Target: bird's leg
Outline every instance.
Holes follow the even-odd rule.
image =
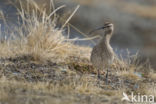
[[[100,80],[101,78],[100,74],[100,70],[98,68],[97,73],[97,84],[99,88],[100,86]]]
[[[106,78],[106,84],[108,84],[108,69],[107,67]]]
[[[100,70],[98,68],[97,77],[98,79],[102,78],[100,76]]]

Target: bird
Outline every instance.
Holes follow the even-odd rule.
[[[100,70],[104,70],[104,68],[107,72],[106,73],[106,83],[108,83],[108,72],[110,67],[113,63],[114,57],[115,59],[115,54],[113,50],[113,49],[110,44],[110,40],[113,34],[114,28],[114,27],[113,23],[107,22],[106,23],[105,21],[104,26],[101,27],[93,30],[93,31],[90,32],[90,34],[98,30],[99,30],[103,29],[104,31],[104,33],[101,39],[93,48],[91,52],[90,60],[94,68],[95,67],[97,70],[97,76],[99,80],[100,77]]]

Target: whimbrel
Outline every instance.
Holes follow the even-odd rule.
[[[113,34],[114,27],[112,23],[108,23],[108,22],[104,24],[104,26],[94,30],[92,32],[102,29],[104,29],[104,33],[102,37],[102,38],[99,43],[96,44],[93,48],[93,50],[92,50],[90,59],[94,67],[97,69],[98,73],[98,78],[100,78],[100,74],[99,70],[107,69],[105,70],[107,70],[106,75],[106,84],[108,81],[108,71],[110,67],[113,62],[114,58],[115,55],[111,46],[110,45],[110,40]]]

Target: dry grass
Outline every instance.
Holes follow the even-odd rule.
[[[152,72],[150,72],[149,77],[150,75],[151,79],[156,80],[156,73]]]
[[[18,10],[20,18],[22,23],[20,23],[11,30],[8,29],[9,33],[9,37],[0,43],[0,97],[0,102],[5,103],[5,102],[13,104],[20,103],[30,104],[34,103],[45,104],[60,104],[63,102],[66,104],[101,103],[111,104],[114,103],[125,104],[125,102],[121,102],[122,92],[129,92],[133,91],[142,93],[153,94],[154,91],[150,92],[147,88],[146,83],[148,85],[154,82],[155,78],[155,73],[151,73],[151,67],[145,67],[145,64],[140,64],[140,61],[138,59],[138,54],[131,56],[128,54],[126,59],[122,58],[118,59],[117,60],[112,67],[111,75],[109,76],[110,84],[107,86],[103,80],[97,80],[95,69],[93,67],[90,63],[89,60],[91,48],[87,47],[78,46],[73,44],[75,39],[70,39],[63,35],[64,30],[56,27],[57,18],[55,13],[58,9],[54,10],[55,12],[52,11],[48,14],[47,14],[46,10],[40,10],[38,6],[33,2],[31,6],[29,2],[24,10],[22,7],[23,3],[20,3],[21,7]],[[7,22],[4,17],[3,20]],[[149,79],[151,81],[145,81]],[[137,89],[135,85],[139,87]],[[155,86],[153,84],[153,89]],[[67,21],[69,21],[70,17]]]
[[[53,59],[65,60],[67,57],[72,56],[82,56],[79,46],[73,45],[72,40],[68,39],[67,37],[63,36],[63,29],[58,29],[55,27],[55,23],[57,18],[52,18],[55,13],[56,12],[53,12],[49,14],[46,13],[46,10],[40,10],[38,6],[33,1],[31,5],[29,4],[30,0],[29,1],[27,4],[27,8],[25,9],[22,8],[22,2],[21,4],[21,8],[17,10],[19,10],[19,14],[22,20],[22,24],[20,23],[19,22],[20,26],[15,26],[13,30],[9,30],[10,32],[10,40],[8,41],[4,41],[4,42],[0,44],[1,49],[0,53],[1,57],[10,57],[18,55],[30,55],[33,57],[34,61],[43,61]],[[86,51],[85,49],[84,53]],[[13,37],[13,41],[12,39]]]
[[[77,96],[76,93],[78,93],[83,96],[83,94],[91,94],[95,95],[99,93],[100,93],[100,89],[94,86],[89,83],[83,82],[80,78],[80,83],[76,83],[71,81],[70,82],[67,86],[67,84],[61,84],[63,85],[57,84],[56,84],[44,82],[31,83],[25,82],[19,82],[14,80],[10,81],[8,80],[4,77],[3,76],[0,80],[0,85],[1,83],[0,90],[0,100],[3,104],[3,102],[13,103],[17,103],[17,101],[19,101],[18,103],[22,103],[25,98],[25,102],[28,102],[26,103],[31,104],[31,102],[37,102],[47,104],[54,103],[58,103],[57,101],[60,99],[61,99],[66,102],[68,100],[69,100],[71,104],[73,99],[73,102],[75,98],[72,99],[72,95],[73,96]],[[37,99],[40,101],[35,101],[35,99]],[[44,98],[47,101],[45,102],[44,103]],[[57,96],[61,96],[60,98]],[[53,97],[55,96],[58,98]],[[52,96],[52,100],[51,98]],[[71,99],[69,99],[70,97]]]
[[[151,83],[153,84],[146,85],[146,94],[150,95],[154,95],[156,98],[156,84],[155,83]]]

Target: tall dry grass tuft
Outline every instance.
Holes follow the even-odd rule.
[[[47,14],[46,9],[40,9],[40,8],[34,1],[30,0],[26,1],[26,5],[22,3],[19,1],[20,8],[17,8],[19,16],[19,20],[17,24],[10,31],[8,28],[9,33],[9,37],[7,37],[8,39],[0,44],[1,49],[0,52],[1,57],[9,57],[23,55],[30,55],[34,61],[44,61],[49,60],[62,61],[66,59],[67,57],[72,56],[81,56],[82,52],[80,47],[72,44],[73,40],[68,39],[68,38],[63,35],[63,28],[60,29],[55,27],[57,26],[55,25],[57,20],[56,15],[55,13],[60,9],[66,6],[64,6],[64,5],[48,13]],[[67,23],[78,8],[79,7],[77,7],[74,12],[69,18],[65,24]],[[53,5],[52,1],[51,0],[51,5]],[[7,21],[5,19],[5,18],[3,20]],[[22,7],[26,6],[25,7],[25,8]]]

